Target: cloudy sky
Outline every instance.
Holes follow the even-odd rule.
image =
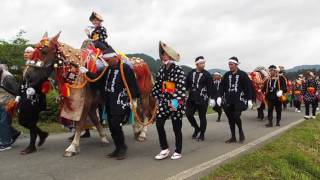
[[[240,68],[249,71],[259,65],[267,66],[271,64],[282,65],[288,68],[302,64],[320,64],[320,17],[320,0],[257,0],[198,0],[110,0],[106,1],[90,0],[57,0],[53,1],[33,0],[2,0],[0,8],[0,22],[1,26],[0,39],[12,39],[21,28],[26,31],[25,37],[33,42],[37,42],[46,30],[52,36],[61,30],[62,32],[60,40],[70,44],[75,47],[80,47],[81,43],[85,38],[84,28],[90,24],[88,18],[93,10],[101,14],[105,18],[104,25],[108,29],[109,42],[113,47],[126,53],[137,53],[142,52],[158,59],[158,41],[162,40],[177,50],[182,55],[181,64],[193,66],[195,57],[202,55],[207,59],[207,68],[218,68],[227,69],[227,59],[232,56],[237,56],[241,62]]]

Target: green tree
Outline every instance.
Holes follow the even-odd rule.
[[[29,41],[23,37],[26,32],[24,30],[20,30],[14,38],[15,39],[7,41],[5,40],[0,40],[0,63],[3,64],[7,64],[8,67],[11,73],[14,74],[18,81],[21,79],[22,70],[24,65],[23,54],[25,48],[29,45]]]

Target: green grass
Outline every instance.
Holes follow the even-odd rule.
[[[315,120],[309,120],[288,131],[273,141],[265,145],[261,148],[251,153],[242,156],[230,162],[219,167],[207,176],[202,178],[203,180],[216,179],[222,180],[227,179],[255,179],[259,180],[268,179],[303,179],[320,179],[320,116]]]
[[[68,130],[62,127],[59,123],[55,122],[39,122],[38,125],[38,127],[44,131],[48,132],[52,134],[59,133],[68,132]],[[22,132],[24,133],[22,134],[29,134],[29,130],[19,125],[19,124],[15,119],[13,122],[13,127],[14,127],[18,130]]]

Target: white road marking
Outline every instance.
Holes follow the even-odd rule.
[[[240,154],[241,153],[246,151],[257,145],[262,143],[271,138],[277,135],[306,120],[302,119],[299,120],[294,122],[274,131],[251,142],[236,149],[232,151],[227,153],[208,161],[181,172],[171,177],[167,178],[167,180],[179,180],[188,178],[210,168],[211,168],[227,160]]]

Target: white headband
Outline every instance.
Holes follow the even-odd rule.
[[[215,72],[214,75],[217,75],[222,76],[222,74],[218,72]]]
[[[204,63],[207,61],[204,59],[198,59],[195,63],[195,64]]]
[[[233,63],[238,65],[239,63],[239,62],[233,59],[229,59],[228,61],[229,63]]]
[[[33,52],[34,50],[34,48],[33,48],[30,46],[26,48],[24,52]]]
[[[117,56],[117,53],[110,53],[102,55],[102,58],[106,59],[107,58],[111,58]]]

